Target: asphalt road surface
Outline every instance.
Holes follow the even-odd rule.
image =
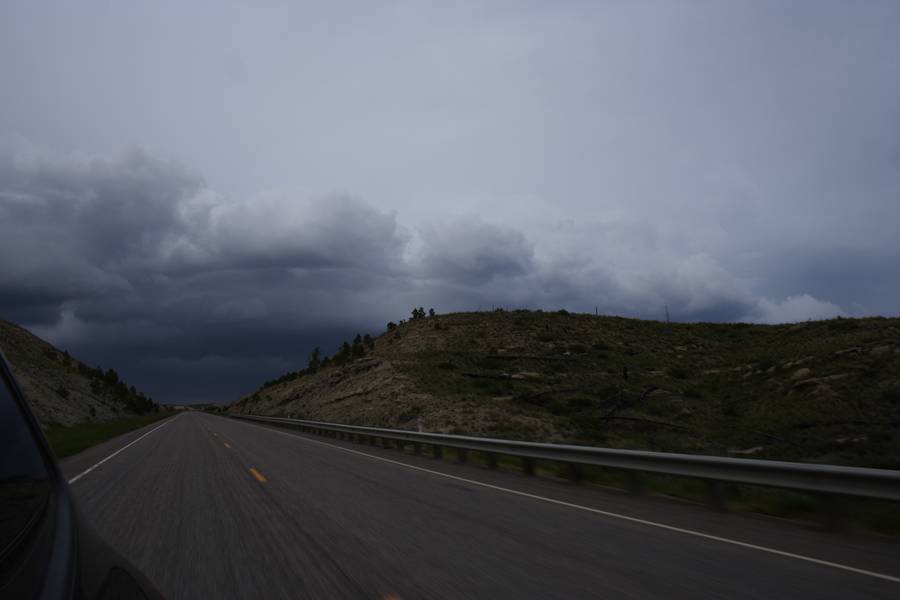
[[[839,535],[760,516],[724,514],[669,500],[637,497],[414,456],[201,413],[186,413],[93,448],[62,462],[82,511],[98,533],[136,565],[170,598],[462,599],[699,598],[900,598],[900,543],[876,536]]]

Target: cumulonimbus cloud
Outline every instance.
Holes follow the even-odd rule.
[[[492,305],[568,309],[661,318],[665,306],[680,320],[793,321],[847,314],[840,306],[804,293],[780,300],[758,295],[749,282],[730,273],[713,254],[666,244],[651,227],[636,223],[609,224],[562,236],[566,243],[555,243],[473,215],[438,218],[413,231],[399,224],[397,215],[350,196],[301,197],[290,193],[266,194],[245,201],[224,198],[188,169],[137,150],[114,157],[73,158],[7,153],[0,160],[0,314],[34,327],[51,340],[102,355],[115,347],[118,356],[148,365],[163,365],[170,354],[189,362],[208,356],[237,356],[254,351],[263,365],[286,364],[306,351],[329,332],[379,323],[406,313],[407,306],[429,303],[443,310],[487,308]],[[259,349],[252,351],[234,339],[254,340]]]

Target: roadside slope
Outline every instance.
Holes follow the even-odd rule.
[[[236,402],[230,410],[359,424],[641,449],[815,461],[893,468],[900,467],[896,443],[900,437],[900,318],[841,319],[774,326],[739,324],[675,324],[560,312],[502,311],[486,313],[460,313],[418,318],[394,327],[380,336],[348,345],[314,373],[308,370],[287,375]]]
[[[17,380],[30,404],[35,415],[45,429],[57,426],[67,426],[94,421],[107,421],[133,416],[156,409],[152,400],[120,380],[114,370],[103,371],[89,366],[32,334],[22,327],[0,319],[0,347],[10,363]]]

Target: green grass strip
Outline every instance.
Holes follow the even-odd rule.
[[[128,432],[145,426],[175,414],[171,411],[161,411],[156,413],[103,422],[89,422],[67,427],[61,426],[53,427],[44,432],[58,460],[78,453],[85,449]]]

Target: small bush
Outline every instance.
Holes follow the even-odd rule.
[[[595,351],[607,351],[611,349],[608,343],[603,340],[596,340],[592,346]]]
[[[832,331],[850,331],[858,329],[859,325],[857,321],[853,319],[845,319],[838,316],[836,319],[828,320],[827,325],[828,329]]]
[[[576,396],[568,400],[569,408],[577,410],[582,410],[591,407],[594,401],[590,398],[585,396]]]
[[[689,371],[684,367],[679,365],[674,365],[676,366],[671,366],[666,369],[666,374],[676,379],[688,379],[690,375]]]
[[[64,387],[61,386],[56,389],[56,393],[61,397],[65,399],[69,397],[69,391]]]
[[[881,392],[881,396],[882,400],[886,403],[895,404],[900,403],[900,388],[889,388],[891,389],[886,389]]]
[[[765,371],[774,366],[775,366],[775,362],[769,358],[761,358],[756,361],[756,368],[759,370]]]

